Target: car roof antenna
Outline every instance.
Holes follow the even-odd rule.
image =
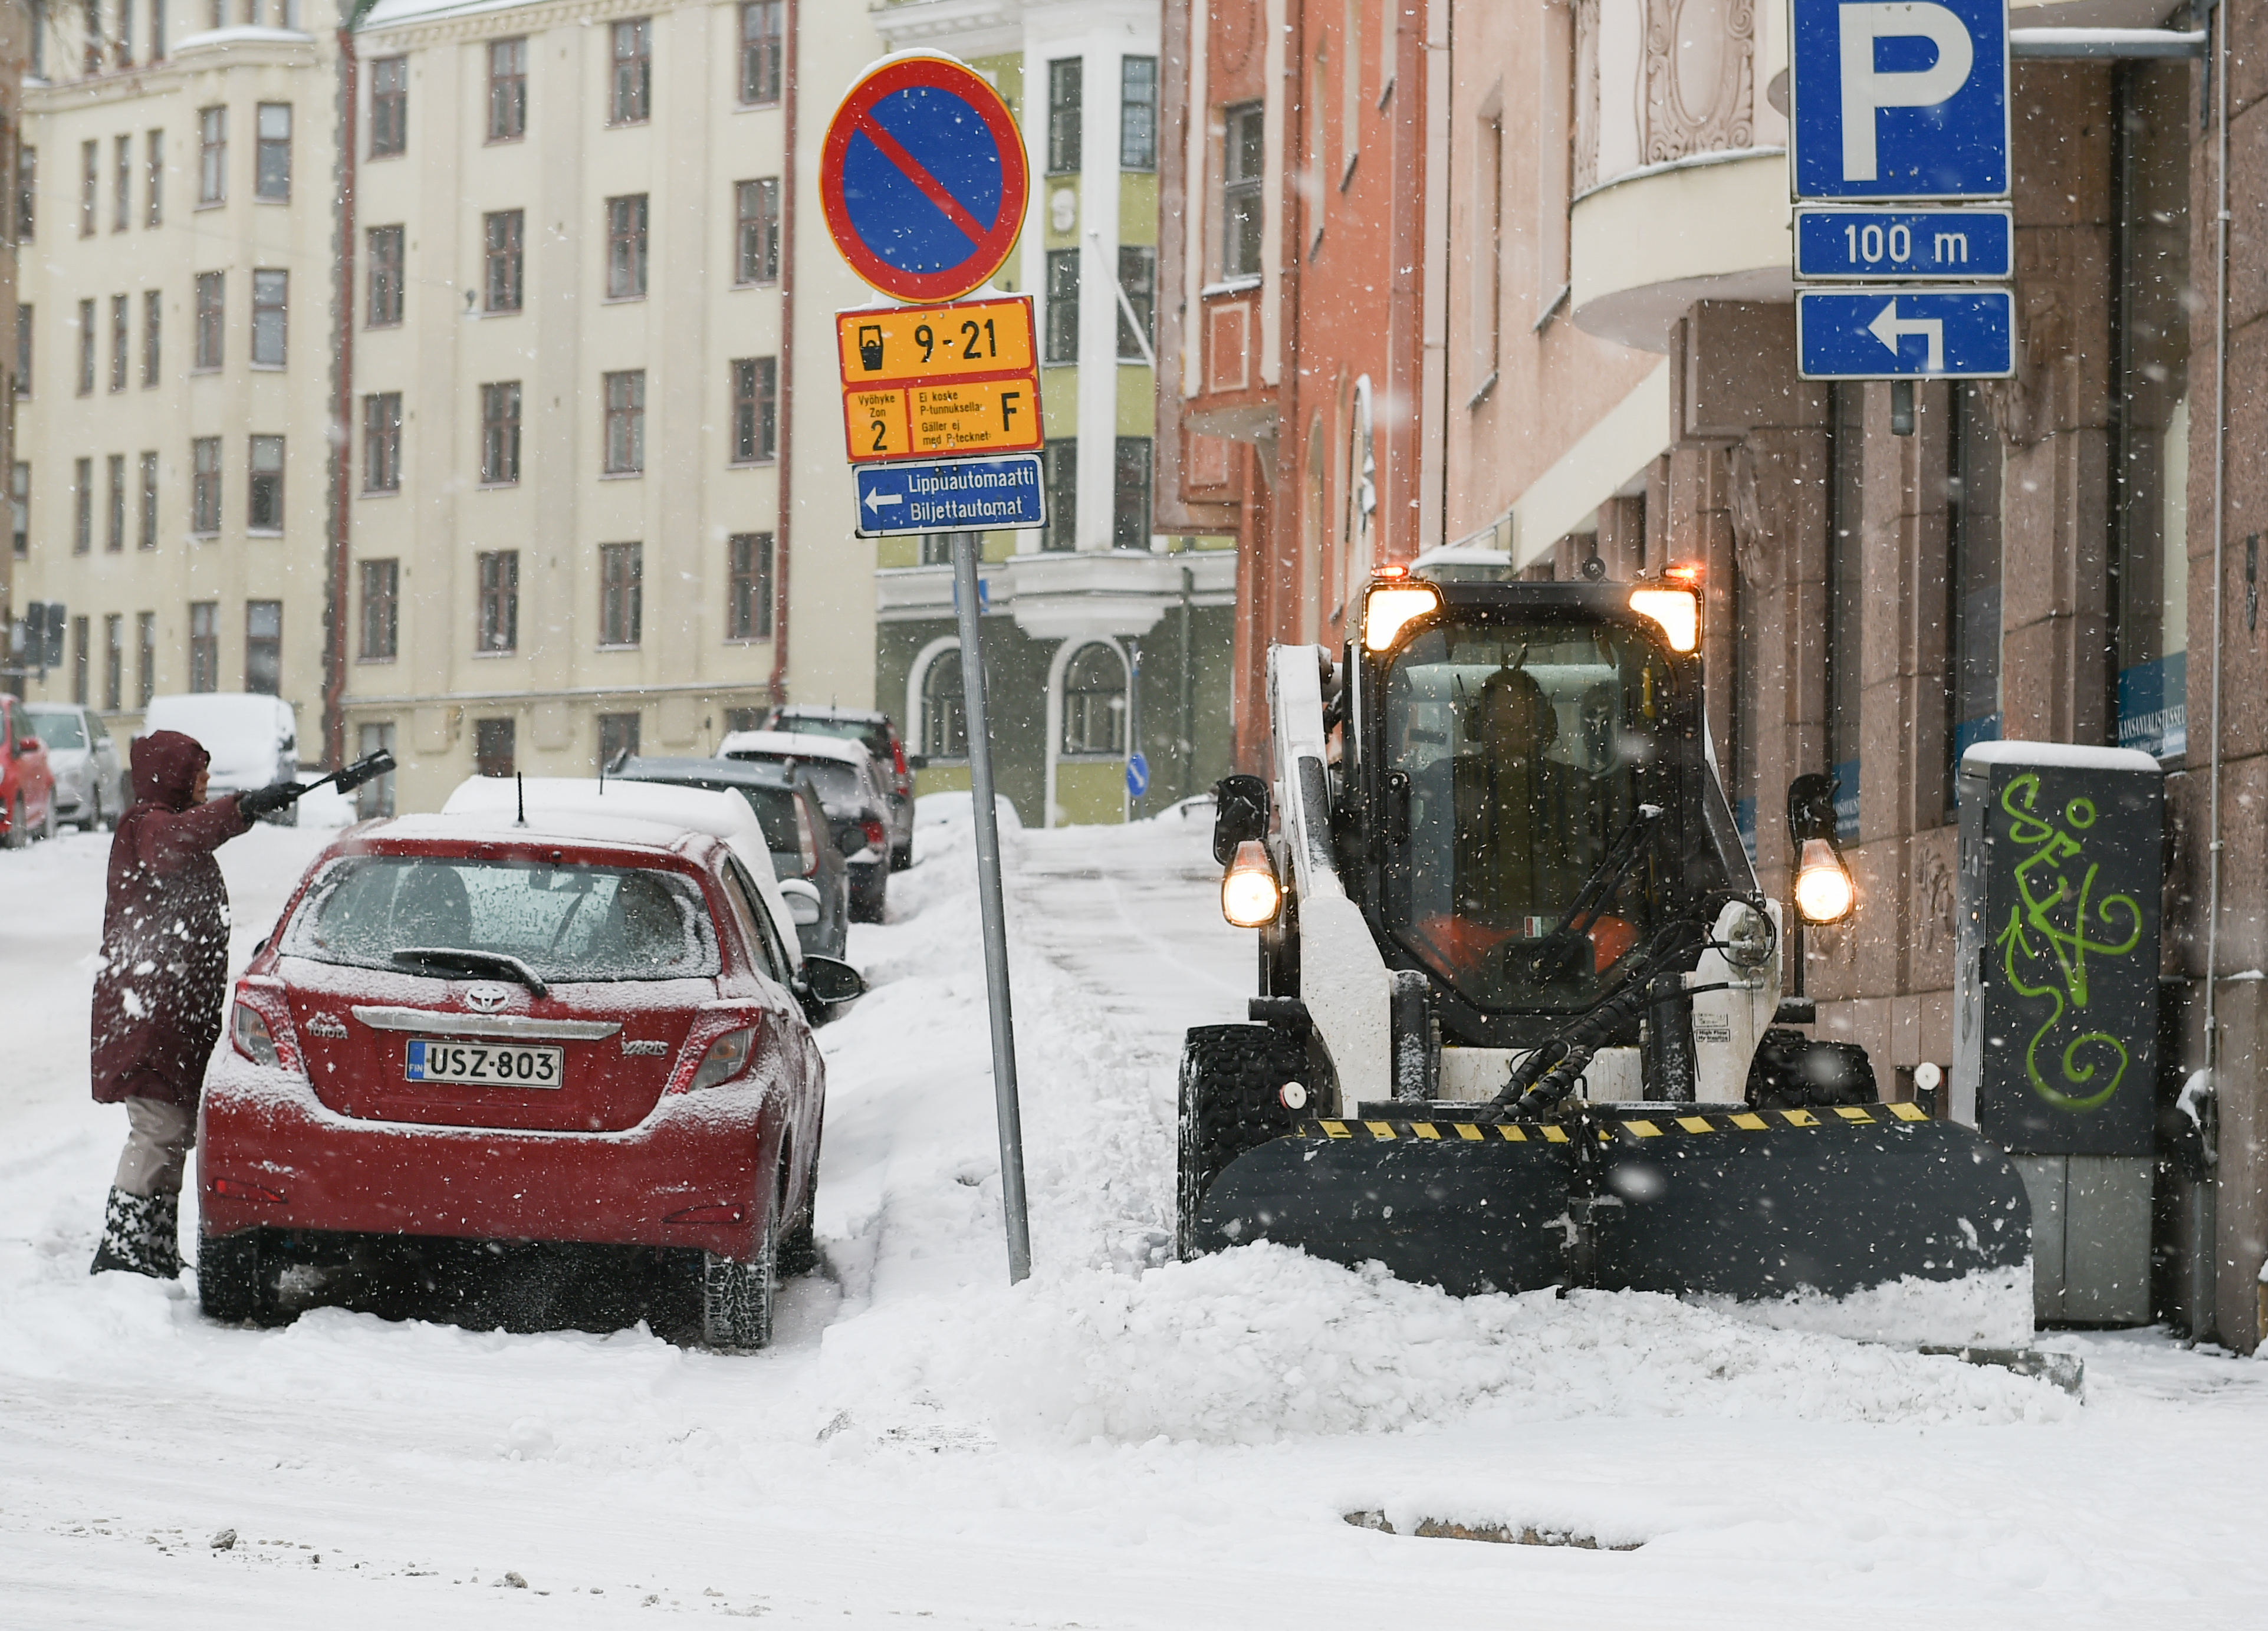
[[[527,825],[525,812],[524,773],[515,772],[515,778],[518,810],[517,824],[524,827]]]

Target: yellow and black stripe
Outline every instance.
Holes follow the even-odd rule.
[[[1710,1113],[1665,1113],[1653,1118],[1606,1118],[1596,1123],[1602,1140],[1612,1137],[1615,1128],[1639,1140],[1682,1134],[1693,1136],[1852,1125],[1885,1125],[1925,1122],[1932,1118],[1916,1104],[1896,1104],[1772,1111],[1713,1111]],[[1331,1140],[1492,1142],[1571,1142],[1570,1124],[1321,1120],[1301,1123],[1294,1129],[1297,1135]]]

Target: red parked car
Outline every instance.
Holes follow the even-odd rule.
[[[697,1311],[702,1341],[740,1349],[768,1342],[777,1276],[808,1267],[825,1080],[807,1017],[864,990],[848,965],[791,954],[792,935],[752,872],[769,854],[691,824],[537,809],[529,825],[489,812],[402,817],[352,828],[315,861],[235,989],[228,1040],[206,1082],[198,1146],[200,1296],[209,1314],[225,1319],[271,1320],[284,1312],[278,1277],[318,1284],[416,1257],[430,1285],[442,1264],[527,1254],[526,1243],[570,1243]]]
[[[18,849],[33,838],[52,837],[55,827],[55,782],[45,746],[33,731],[18,699],[0,694],[0,844]]]

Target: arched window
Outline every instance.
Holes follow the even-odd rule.
[[[1114,648],[1099,643],[1087,645],[1076,652],[1064,671],[1060,751],[1064,756],[1117,756],[1124,753],[1126,702],[1124,665]]]
[[[948,648],[937,653],[923,674],[921,692],[920,752],[930,759],[965,759],[968,751],[962,668],[958,651]]]

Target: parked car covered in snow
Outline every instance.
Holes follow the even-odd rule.
[[[278,1280],[294,1267],[319,1275],[360,1261],[361,1248],[446,1263],[469,1241],[501,1253],[529,1243],[594,1250],[641,1297],[697,1315],[688,1326],[718,1348],[761,1348],[769,1339],[777,1278],[807,1267],[826,1082],[805,1008],[848,1001],[864,988],[849,966],[797,954],[759,832],[739,799],[688,790],[609,784],[603,796],[553,784],[496,781],[438,814],[378,820],[350,830],[315,860],[234,991],[228,1036],[205,1084],[198,1150],[200,1294],[208,1313],[225,1319],[271,1319],[284,1311]]]
[[[114,739],[96,711],[82,705],[41,702],[26,704],[27,725],[46,746],[54,780],[57,821],[70,821],[90,832],[113,824],[132,801],[126,767]]]
[[[807,771],[820,793],[837,843],[850,869],[852,916],[858,922],[881,922],[885,915],[892,842],[888,799],[878,766],[861,743],[814,734],[757,731],[727,733],[719,746],[718,758],[770,763]]]
[[[10,848],[21,848],[33,839],[52,836],[55,824],[55,781],[47,748],[30,727],[19,700],[0,694],[0,842]]]
[[[880,773],[887,801],[891,871],[904,871],[911,864],[914,818],[914,780],[898,731],[890,716],[879,711],[848,709],[798,703],[779,704],[770,709],[762,727],[766,731],[813,735],[858,742],[866,748]]]
[[[195,693],[155,696],[144,709],[144,733],[163,730],[180,732],[195,739],[210,755],[209,792],[215,797],[298,780],[298,748],[294,715],[290,704],[273,695],[245,693]],[[296,825],[298,807],[293,804],[269,819],[280,825]]]

